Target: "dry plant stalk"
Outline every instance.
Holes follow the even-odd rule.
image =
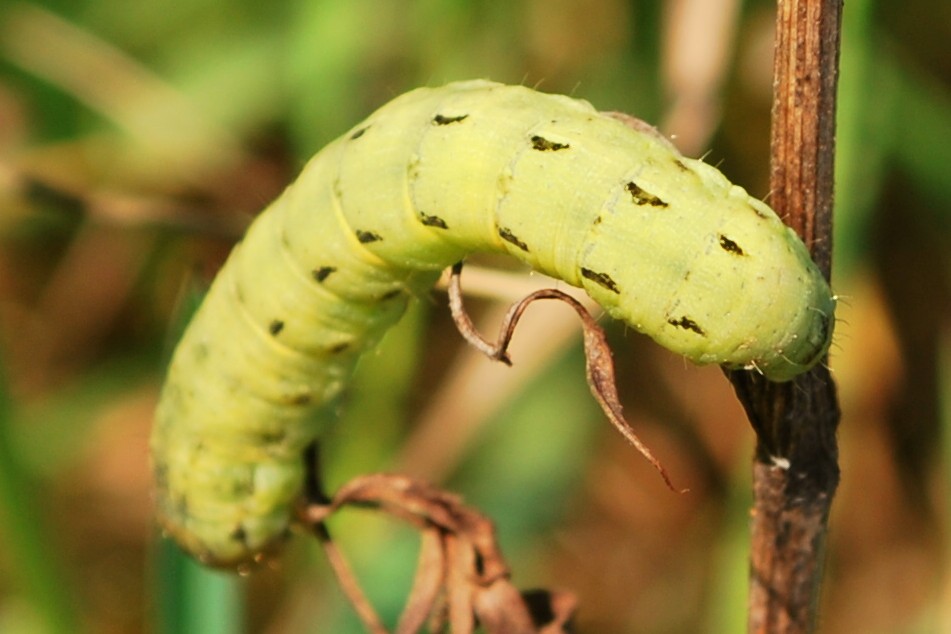
[[[835,388],[827,366],[822,364],[788,384],[772,383],[750,372],[729,372],[729,376],[758,436],[753,472],[754,508],[752,516],[751,579],[748,630],[754,633],[780,632],[794,634],[814,631],[828,515],[839,477],[835,432],[840,417]],[[771,153],[771,203],[779,215],[799,233],[828,279],[831,261],[835,95],[842,7],[841,0],[779,0],[774,68],[774,99]]]

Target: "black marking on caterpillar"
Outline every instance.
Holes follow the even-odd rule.
[[[355,233],[357,238],[360,243],[365,244],[381,241],[383,240],[382,236],[374,232],[362,230],[356,230]]]
[[[804,247],[767,206],[729,183],[715,168],[682,155],[648,126],[597,113],[588,103],[476,80],[412,92],[385,106],[315,157],[276,203],[259,215],[218,276],[175,351],[156,415],[151,443],[158,509],[164,527],[189,551],[211,564],[232,565],[255,561],[286,539],[303,483],[301,455],[317,435],[312,418],[341,392],[359,359],[399,317],[411,298],[423,296],[440,270],[482,249],[508,253],[538,270],[589,288],[610,314],[697,363],[756,369],[771,380],[788,381],[821,360],[828,348],[835,320],[832,293]],[[732,257],[710,257],[711,235]],[[633,204],[666,209],[665,213],[627,213]],[[391,126],[384,135],[372,133],[377,122]]]
[[[635,204],[640,205],[646,205],[663,208],[668,207],[668,203],[656,196],[647,192],[632,181],[626,184],[625,189],[630,193]]]
[[[699,335],[704,336],[706,334],[702,328],[692,319],[686,316],[682,316],[678,319],[669,318],[666,322],[673,326],[694,332]]]
[[[436,114],[433,119],[433,124],[441,126],[461,122],[468,118],[470,116],[467,114],[456,116],[445,116],[440,114]]]
[[[443,229],[448,229],[447,223],[441,218],[435,215],[429,215],[423,212],[419,212],[419,218],[422,225]]]
[[[580,271],[583,277],[590,280],[612,292],[618,294],[621,292],[615,281],[607,274],[593,271],[589,269],[582,267]]]
[[[531,136],[532,149],[540,151],[558,151],[567,149],[571,146],[567,143],[561,143],[552,141],[538,135]]]
[[[734,255],[741,256],[746,255],[745,252],[736,242],[722,234],[718,234],[718,241],[721,248],[725,251]]]
[[[332,273],[336,272],[337,268],[333,266],[322,266],[312,271],[312,275],[315,280],[320,283],[324,282]]]
[[[273,444],[277,444],[284,441],[286,437],[286,432],[283,430],[275,432],[269,431],[261,435],[261,442],[268,445]]]
[[[762,209],[758,205],[748,204],[749,209],[750,209],[759,217],[765,219],[770,219],[770,214],[766,210]]]
[[[294,405],[302,406],[310,404],[314,397],[308,392],[302,392],[295,395],[290,399],[290,403]],[[285,432],[281,432],[280,434],[275,434],[272,436],[276,439],[271,442],[278,442],[287,436]]]
[[[504,240],[510,243],[525,252],[529,252],[529,248],[527,244],[516,236],[510,229],[503,227],[498,227],[498,235]]]
[[[239,525],[229,534],[229,538],[242,544],[243,545],[247,545],[247,532],[243,526]]]

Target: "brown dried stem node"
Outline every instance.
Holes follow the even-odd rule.
[[[435,632],[450,631],[456,634],[472,634],[477,625],[490,634],[568,634],[576,602],[570,593],[541,591],[519,592],[511,582],[509,568],[498,546],[492,522],[478,511],[464,505],[459,497],[409,477],[389,474],[373,474],[358,477],[343,485],[330,499],[321,492],[316,463],[316,446],[308,451],[308,490],[298,509],[298,518],[320,541],[342,589],[368,631],[374,634],[386,634],[388,630],[363,592],[351,568],[331,537],[325,520],[345,506],[372,508],[408,523],[421,532],[421,545],[416,577],[394,634],[411,634],[424,630]]]

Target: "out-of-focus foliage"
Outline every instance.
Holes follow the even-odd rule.
[[[0,631],[7,632],[359,632],[313,541],[298,535],[280,562],[245,579],[209,572],[177,559],[168,543],[158,544],[150,507],[147,436],[167,349],[195,286],[206,283],[249,218],[281,190],[306,158],[385,101],[412,87],[478,76],[584,97],[604,110],[625,110],[657,124],[690,154],[702,154],[753,193],[766,195],[772,6],[769,2],[635,0],[476,2],[460,0],[195,1],[186,2],[54,1],[0,4]],[[689,494],[671,495],[650,467],[608,427],[587,392],[575,325],[557,308],[520,328],[512,370],[481,360],[463,346],[446,316],[444,294],[435,291],[364,362],[325,447],[330,487],[358,473],[395,469],[439,481],[494,517],[518,585],[569,588],[579,593],[582,632],[736,632],[745,623],[746,528],[751,436],[727,383],[716,369],[697,370],[619,327],[611,334],[628,418]],[[951,157],[951,5],[943,0],[846,2],[840,95],[835,288],[842,299],[832,360],[842,397],[842,485],[833,510],[822,618],[823,632],[951,632],[949,376]],[[385,619],[393,620],[409,587],[416,549],[413,532],[365,513],[349,513],[331,523]],[[487,333],[497,321],[498,301],[475,302]]]

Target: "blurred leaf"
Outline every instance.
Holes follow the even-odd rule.
[[[951,181],[948,177],[948,167],[951,163],[951,93],[931,77],[924,76],[909,67],[899,67],[892,62],[891,72],[902,81],[895,105],[895,120],[900,129],[893,137],[893,145],[898,163],[918,188],[934,201],[934,209],[944,230],[951,229],[951,205],[944,204],[951,200]]]
[[[22,466],[11,430],[14,405],[9,393],[5,373],[0,365],[0,522],[4,556],[15,587],[24,594],[33,612],[47,632],[64,634],[82,631],[75,608],[74,586],[64,581],[73,576],[65,571],[56,552],[49,547],[51,542],[48,525],[39,509],[41,498],[35,495],[35,484]]]
[[[241,211],[260,209],[293,166],[387,101],[412,87],[478,76],[586,98],[600,109],[629,111],[657,124],[672,98],[665,35],[675,11],[657,0],[528,0],[512,3],[460,0],[290,0],[268,4],[249,0],[196,0],[188,3],[42,0],[0,4],[0,150],[8,160],[93,193],[119,182],[127,193]],[[833,633],[948,624],[947,553],[932,546],[947,538],[949,518],[942,515],[931,536],[906,531],[907,509],[893,495],[892,464],[880,417],[909,375],[879,296],[880,280],[862,281],[851,274],[868,270],[883,185],[899,182],[910,191],[907,222],[935,228],[935,238],[947,244],[951,113],[941,19],[947,11],[938,0],[915,0],[908,7],[867,0],[846,2],[838,121],[836,266],[836,288],[845,296],[862,293],[837,330],[835,365],[846,399],[843,439],[844,474],[833,537],[838,540],[823,626]],[[104,536],[95,506],[83,532],[61,525],[57,499],[30,495],[38,480],[57,489],[90,452],[96,420],[144,384],[157,388],[163,336],[175,339],[184,320],[165,329],[168,298],[192,263],[218,263],[224,248],[177,233],[172,258],[146,268],[115,325],[105,327],[87,362],[47,391],[13,407],[5,390],[19,381],[0,382],[0,455],[0,504],[6,564],[0,599],[0,629],[53,627],[73,631],[80,622],[98,631],[147,631],[160,621],[166,631],[362,631],[330,581],[319,548],[305,536],[294,540],[279,569],[255,575],[251,593],[243,580],[199,569],[164,540],[147,569],[148,597],[135,586],[104,592],[64,555],[59,534]],[[692,493],[689,522],[668,498],[654,499],[621,476],[611,487],[636,503],[607,508],[590,488],[616,467],[598,439],[609,435],[585,385],[581,360],[573,350],[551,366],[488,426],[452,476],[452,486],[496,519],[518,582],[550,583],[549,569],[567,571],[556,581],[598,599],[583,606],[579,617],[595,631],[681,631],[688,622],[716,632],[743,629],[746,481],[738,476],[726,494]],[[359,472],[385,469],[416,414],[441,387],[442,351],[458,344],[458,336],[427,316],[424,304],[364,360],[346,398],[328,412],[327,463],[331,487]],[[731,75],[709,99],[728,108],[711,155],[735,176],[765,174],[768,80],[752,77],[764,94],[747,89],[751,64],[761,71],[776,2],[742,3]],[[20,340],[21,328],[37,318],[35,304],[74,236],[75,217],[27,208],[0,220],[0,343]],[[383,614],[392,621],[404,598],[418,543],[413,531],[349,511],[331,524]],[[736,448],[737,420],[728,427],[703,421],[711,394],[679,375],[677,395],[695,415],[697,440],[711,452],[711,468],[728,475],[746,470],[748,453]],[[97,289],[117,259],[89,272],[89,289]],[[143,560],[130,556],[122,569],[141,581]],[[595,562],[591,579],[574,579],[581,562]],[[635,367],[644,362],[619,345],[615,355]],[[273,179],[272,189],[248,187],[262,172]],[[84,555],[104,548],[94,543],[68,546]],[[942,289],[920,288],[921,302],[932,302]],[[943,500],[948,482],[924,492]],[[938,480],[948,478],[948,455],[943,455]],[[658,394],[644,393],[631,397],[644,404]],[[922,53],[916,29],[931,47]],[[175,148],[158,162],[156,149]],[[902,592],[889,591],[901,574]]]

